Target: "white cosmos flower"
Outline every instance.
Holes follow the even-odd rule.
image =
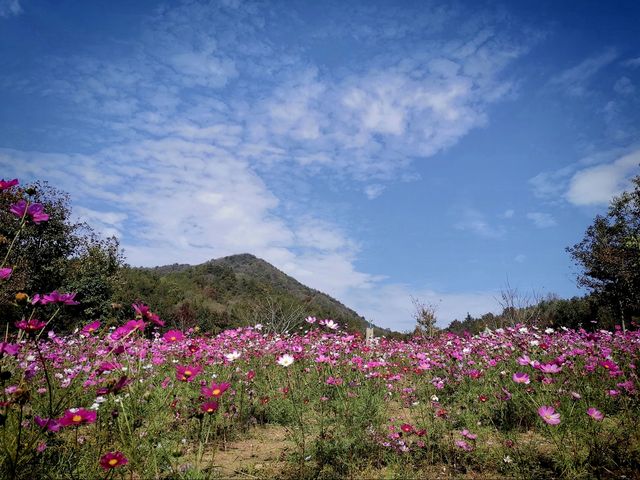
[[[294,357],[288,354],[283,355],[277,359],[277,363],[283,367],[287,367],[293,364],[294,362]]]
[[[226,354],[225,353],[225,358],[230,362],[232,362],[238,359],[241,355],[238,351],[234,350],[233,352]]]

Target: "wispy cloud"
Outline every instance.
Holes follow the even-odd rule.
[[[504,227],[490,224],[485,215],[476,209],[466,208],[460,214],[461,218],[454,224],[455,228],[462,231],[467,231],[484,238],[492,239],[501,238],[505,233]]]
[[[537,228],[548,228],[553,227],[557,225],[556,221],[552,215],[548,213],[538,212],[531,212],[526,215],[528,220],[532,221]]]
[[[19,15],[24,12],[20,4],[20,0],[0,0],[0,17],[6,18]]]
[[[571,177],[565,197],[569,202],[575,205],[607,205],[614,196],[619,194],[630,187],[630,177],[640,173],[640,150],[637,150],[612,162],[582,169],[578,171]]]
[[[611,64],[618,56],[618,54],[615,49],[610,49],[587,58],[578,64],[567,69],[552,78],[549,83],[555,86],[561,87],[566,90],[569,94],[576,96],[584,95],[588,90],[588,84],[593,77],[605,67]]]

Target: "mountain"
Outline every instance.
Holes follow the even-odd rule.
[[[142,300],[171,325],[183,328],[195,327],[215,333],[225,328],[262,323],[265,327],[280,331],[289,329],[300,324],[305,317],[330,318],[353,331],[363,331],[367,324],[364,317],[323,292],[307,287],[267,262],[251,254],[239,254],[216,259],[197,265],[176,264],[149,268],[126,268],[123,273],[123,280],[118,298],[121,304]],[[379,335],[388,331],[378,330]]]

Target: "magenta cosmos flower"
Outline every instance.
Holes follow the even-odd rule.
[[[12,268],[7,268],[9,267],[5,268],[0,268],[0,280],[5,280],[9,278],[11,276],[12,272]]]
[[[76,426],[84,424],[95,423],[97,416],[97,412],[93,410],[89,410],[81,408],[77,409],[71,409],[67,410],[63,416],[59,420],[59,424],[63,426]]]
[[[35,332],[45,327],[47,323],[37,319],[33,318],[28,320],[23,319],[15,323],[15,326],[19,329],[23,330],[27,332]]]
[[[224,382],[218,384],[213,382],[210,387],[203,386],[201,389],[201,394],[204,396],[209,398],[214,397],[219,397],[231,386],[230,383]]]
[[[121,451],[115,451],[113,452],[109,452],[102,456],[100,460],[100,465],[103,469],[108,470],[127,464],[128,460]]]
[[[201,405],[201,409],[203,413],[212,414],[216,412],[218,408],[218,403],[214,401],[209,401],[211,402],[206,402]]]
[[[0,179],[0,191],[8,190],[10,188],[19,184],[19,183],[18,179],[6,180],[2,179],[1,181]]]
[[[184,339],[184,335],[181,331],[177,330],[169,330],[163,335],[163,339],[167,342],[176,342],[180,341]]]
[[[512,379],[515,383],[524,384],[528,384],[530,383],[530,379],[528,374],[519,372],[517,372],[513,374]]]
[[[96,320],[96,321],[90,323],[84,326],[82,330],[82,333],[88,335],[99,329],[101,324],[100,321]]]
[[[44,207],[41,203],[36,203],[29,205],[26,200],[22,199],[16,203],[11,206],[9,211],[19,218],[30,217],[32,221],[36,224],[38,224],[49,219],[49,215],[44,212]]]
[[[538,409],[538,413],[547,424],[552,425],[557,425],[561,422],[560,418],[560,414],[556,412],[554,408],[550,406],[542,406]]]
[[[194,380],[197,375],[202,371],[202,367],[196,365],[188,366],[184,366],[176,365],[176,378],[180,381],[186,382],[190,382]]]
[[[597,421],[602,421],[604,418],[604,414],[595,408],[591,407],[587,409],[587,414],[592,418]]]

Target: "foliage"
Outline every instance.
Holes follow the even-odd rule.
[[[119,281],[119,269],[125,263],[116,237],[102,239],[86,224],[73,221],[68,195],[50,186],[45,182],[37,182],[22,188],[15,188],[0,192],[0,258],[5,258],[5,266],[10,266],[13,270],[10,283],[0,283],[0,305],[7,313],[7,320],[17,320],[20,314],[14,303],[15,291],[25,292],[31,295],[49,292],[58,289],[74,291],[81,302],[81,306],[66,312],[59,318],[59,325],[70,329],[81,319],[104,317],[111,313],[112,297]],[[15,216],[9,212],[10,206],[21,199],[27,199],[30,204],[42,204],[48,216],[47,221],[37,224],[31,221],[19,222]],[[9,252],[12,238],[17,239]]]
[[[124,281],[120,290],[114,298],[117,303],[128,304],[141,299],[155,306],[157,313],[171,325],[183,328],[198,327],[204,331],[217,333],[225,328],[262,323],[266,329],[280,332],[289,331],[300,326],[306,316],[332,319],[344,325],[351,330],[364,330],[365,320],[357,314],[326,294],[306,287],[263,260],[247,253],[214,260],[196,266],[182,265],[172,265],[148,269],[128,268],[123,270]]]
[[[567,249],[582,271],[578,278],[578,284],[589,289],[598,298],[612,308],[623,322],[628,321],[634,316],[640,315],[640,176],[633,178],[634,190],[630,192],[625,192],[612,200],[606,216],[597,215],[591,227],[589,226],[582,241]]]

